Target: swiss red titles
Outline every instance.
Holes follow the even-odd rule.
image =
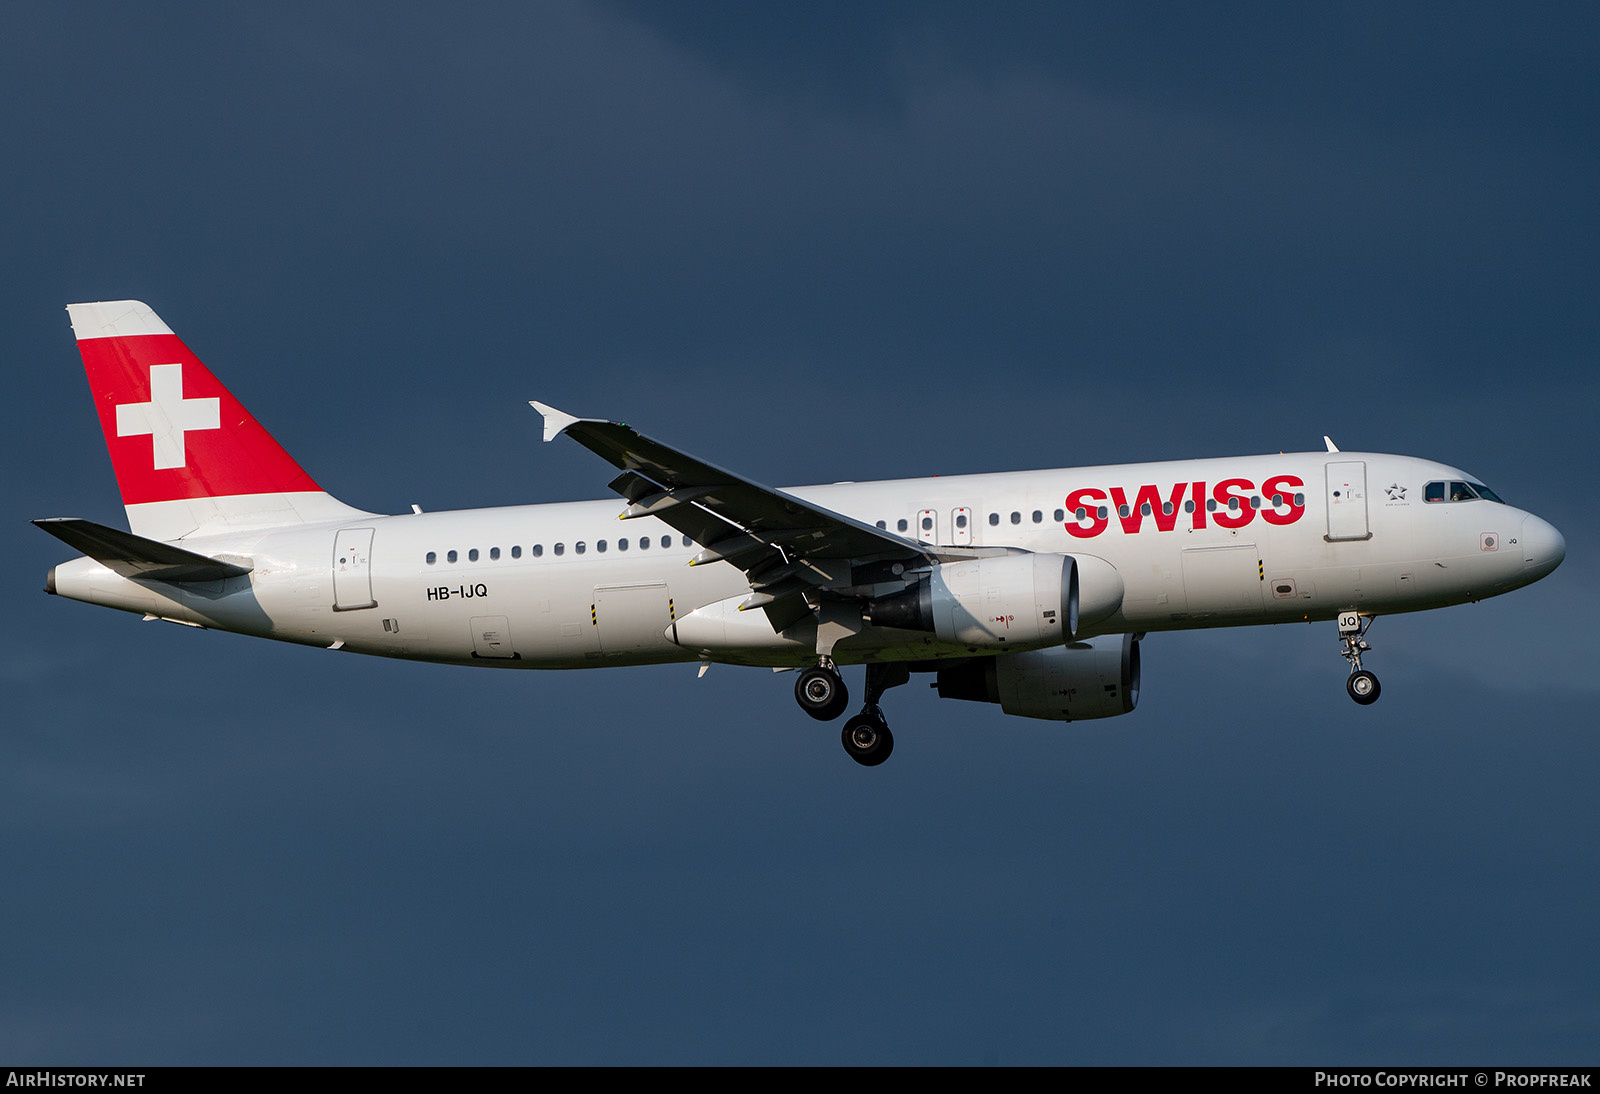
[[[1210,521],[1223,528],[1238,529],[1250,524],[1258,516],[1267,523],[1280,526],[1295,523],[1304,515],[1303,479],[1292,475],[1276,475],[1263,481],[1258,492],[1253,481],[1243,478],[1227,478],[1209,486],[1206,482],[1175,483],[1166,492],[1154,484],[1138,486],[1131,503],[1123,486],[1079,488],[1066,495],[1066,531],[1077,538],[1093,538],[1107,531],[1113,514],[1126,535],[1141,532],[1147,518],[1158,532],[1174,532],[1182,513],[1192,529],[1204,529]]]

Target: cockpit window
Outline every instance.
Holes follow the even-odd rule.
[[[1424,500],[1429,503],[1446,501],[1455,502],[1483,499],[1504,504],[1503,500],[1481,483],[1454,480],[1446,482],[1430,482],[1425,485]]]

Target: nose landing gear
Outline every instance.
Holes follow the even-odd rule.
[[[1375,618],[1370,616],[1363,618],[1358,611],[1342,611],[1337,618],[1341,643],[1341,655],[1351,664],[1351,674],[1347,681],[1347,692],[1356,703],[1367,706],[1379,698],[1381,687],[1375,674],[1362,668],[1361,656],[1372,648],[1365,640],[1365,635]]]

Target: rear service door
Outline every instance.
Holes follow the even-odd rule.
[[[333,611],[343,611],[365,609],[377,606],[372,592],[370,556],[374,533],[374,528],[350,528],[336,532],[332,561],[334,597]]]

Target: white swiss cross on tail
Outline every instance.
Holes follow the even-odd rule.
[[[220,399],[215,397],[188,399],[183,398],[182,364],[173,363],[149,365],[150,402],[121,404],[116,407],[117,436],[122,437],[151,435],[155,470],[186,467],[185,432],[220,428]]]

